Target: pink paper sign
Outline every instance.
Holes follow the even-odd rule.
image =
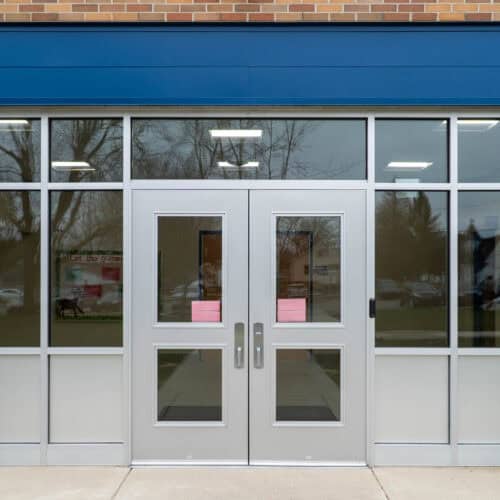
[[[278,307],[277,318],[278,322],[306,322],[306,298],[295,298],[293,299],[278,299]]]
[[[192,313],[192,322],[220,322],[220,301],[206,300],[208,301],[192,301],[191,305]]]

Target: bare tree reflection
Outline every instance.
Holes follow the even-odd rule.
[[[214,120],[134,120],[132,141],[134,178],[202,179],[212,178],[229,179],[254,179],[349,178],[349,171],[352,178],[363,178],[365,174],[364,134],[350,136],[351,146],[336,142],[333,130],[329,133],[333,122],[309,120],[218,119]],[[210,129],[257,129],[263,131],[261,138],[211,138]],[[243,166],[251,161],[260,163],[258,168]],[[217,162],[224,162],[231,166],[223,168]]]
[[[76,168],[62,171],[51,169],[51,177],[52,181],[68,182],[91,181],[120,181],[122,177],[122,133],[121,120],[113,119],[81,119],[77,120],[52,120],[51,125],[51,161],[83,161],[89,163],[91,170],[84,170]]]
[[[24,124],[18,124],[14,125],[4,124],[0,125],[0,181],[7,182],[36,182],[40,180],[40,120],[31,120]]]
[[[0,264],[0,345],[7,346],[39,346],[39,268],[40,264],[39,255],[40,229],[40,198],[39,193],[27,191],[5,191],[0,193],[0,254],[2,258]]]

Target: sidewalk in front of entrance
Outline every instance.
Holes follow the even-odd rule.
[[[280,468],[276,467],[222,468],[170,468],[132,469],[116,467],[2,467],[0,471],[0,500],[220,500],[388,500],[491,500],[500,498],[500,468],[374,468]]]

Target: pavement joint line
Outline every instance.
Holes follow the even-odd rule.
[[[386,499],[386,500],[390,500],[390,498],[382,483],[378,477],[373,467],[369,467],[370,470],[373,476],[378,484]]]
[[[110,498],[110,500],[112,500],[116,499],[119,492],[131,473],[132,469],[133,468],[129,467],[126,474],[124,476],[120,482],[116,490]]]

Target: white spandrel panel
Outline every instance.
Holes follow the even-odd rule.
[[[376,357],[375,378],[375,442],[380,443],[448,443],[448,356],[424,356],[394,355]]]
[[[40,359],[38,355],[16,355],[12,356],[2,355],[0,361],[0,443],[38,443],[40,439]]]
[[[500,374],[500,356],[463,356],[459,358],[458,373],[458,439],[459,443],[489,444],[500,443],[500,392],[499,388]]]
[[[120,355],[51,355],[50,360],[50,443],[82,443],[119,442],[123,441],[122,394],[122,360]]]

